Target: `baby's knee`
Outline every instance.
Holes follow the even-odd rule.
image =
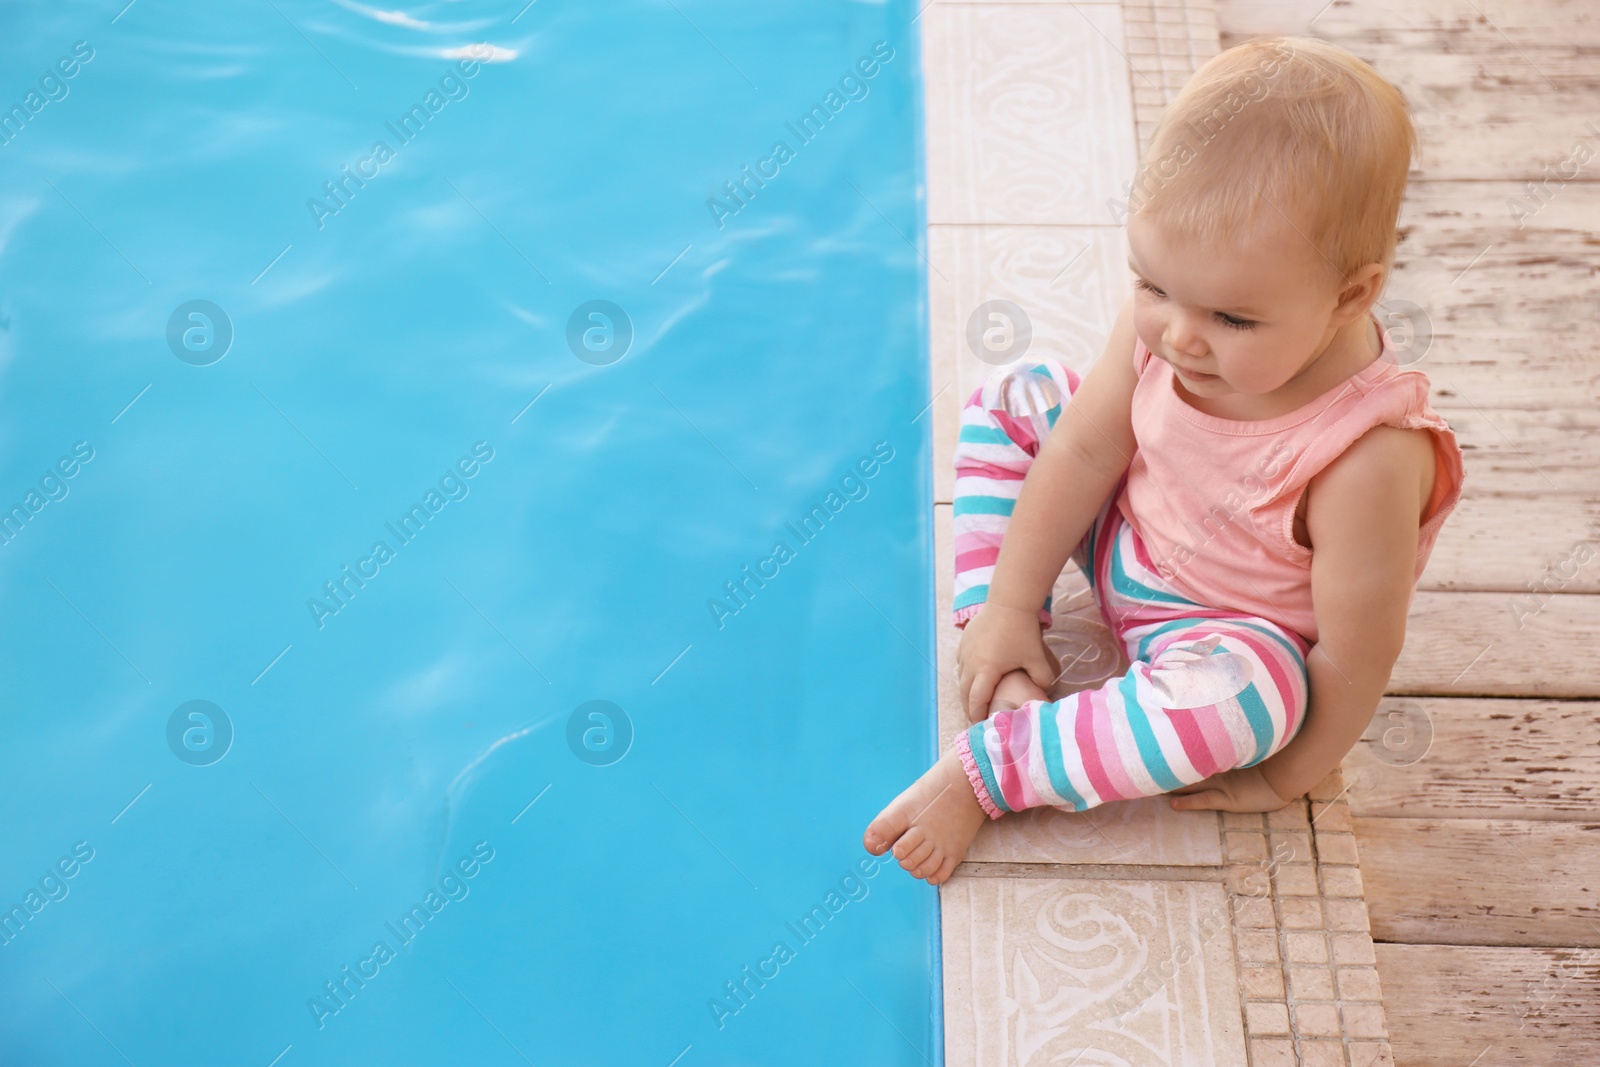
[[[1169,645],[1150,661],[1146,674],[1157,703],[1164,709],[1184,709],[1201,708],[1223,703],[1237,697],[1258,680],[1252,659],[1229,647],[1222,647],[1224,634],[1212,634],[1201,639]]]
[[[1077,374],[1052,357],[1037,357],[996,369],[989,374],[979,395],[979,402],[986,410],[1002,412],[1014,418],[1042,415],[1069,400],[1079,383]]]

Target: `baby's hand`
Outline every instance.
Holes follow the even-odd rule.
[[[1010,672],[1003,676],[996,686],[988,708],[989,716],[995,712],[1013,710],[1032,700],[1049,700],[1049,694],[1034,682],[1026,671],[1018,669]],[[979,720],[969,712],[969,719],[974,722]]]
[[[958,693],[969,721],[980,721],[987,717],[991,700],[1002,678],[1017,669],[1029,676],[1037,687],[1052,685],[1060,673],[1059,663],[1043,641],[1037,613],[987,603],[966,625],[956,654]]]

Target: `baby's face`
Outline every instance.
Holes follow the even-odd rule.
[[[1339,290],[1335,272],[1316,249],[1280,218],[1251,237],[1237,250],[1202,248],[1137,215],[1129,219],[1130,266],[1137,277],[1135,330],[1153,354],[1171,363],[1187,391],[1209,398],[1231,395],[1265,396],[1279,390],[1324,351],[1336,332],[1329,320],[1337,306]]]

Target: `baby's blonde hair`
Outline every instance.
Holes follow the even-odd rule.
[[[1138,177],[1130,191],[1129,211],[1207,244],[1236,244],[1263,214],[1271,221],[1289,221],[1342,278],[1368,262],[1390,266],[1397,238],[1396,224],[1417,139],[1404,96],[1369,65],[1342,49],[1311,37],[1258,38],[1223,52],[1202,66],[1163,112],[1141,162]]]

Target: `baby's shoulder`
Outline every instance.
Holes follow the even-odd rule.
[[[1433,442],[1429,430],[1380,424],[1364,432],[1311,479],[1308,488],[1308,515],[1339,516],[1351,520],[1376,506],[1391,506],[1415,500],[1419,521],[1432,492],[1436,467]]]

